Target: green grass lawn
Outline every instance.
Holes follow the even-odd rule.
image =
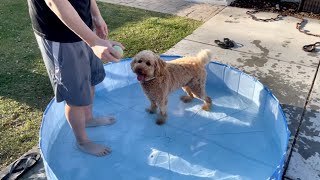
[[[40,52],[37,46],[30,22],[26,0],[1,0],[0,7],[0,104],[0,168],[4,167],[34,146],[38,144],[39,132],[43,111],[50,100],[53,96],[53,92],[47,76],[46,70],[41,58]],[[126,46],[125,57],[131,57],[141,50],[148,49],[152,50],[158,53],[163,53],[201,25],[201,22],[169,15],[132,8],[102,3],[99,3],[100,10],[108,25],[110,35],[110,39],[122,42]]]

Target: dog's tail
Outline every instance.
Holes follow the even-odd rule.
[[[201,50],[197,55],[197,56],[203,65],[205,65],[209,63],[211,61],[212,55],[210,51],[211,50],[206,49],[205,50]]]

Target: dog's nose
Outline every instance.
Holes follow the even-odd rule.
[[[143,72],[141,68],[137,68],[136,73],[140,74],[144,73]]]

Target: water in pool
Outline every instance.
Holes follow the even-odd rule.
[[[96,157],[83,153],[76,148],[74,135],[66,122],[60,131],[57,138],[52,143],[48,162],[58,179],[108,179],[112,180],[125,179],[170,179],[174,180],[209,179],[267,179],[276,168],[282,155],[279,145],[270,135],[274,130],[268,129],[267,120],[259,117],[263,110],[249,100],[229,90],[221,84],[207,86],[207,93],[213,100],[213,107],[211,113],[201,110],[202,102],[196,99],[187,104],[180,101],[179,97],[184,94],[183,90],[178,90],[170,95],[168,109],[168,119],[165,125],[159,126],[155,124],[156,115],[152,115],[145,112],[145,108],[149,106],[149,102],[143,93],[139,84],[133,84],[126,87],[107,92],[103,90],[97,92],[93,107],[95,116],[112,115],[116,116],[117,122],[110,126],[87,128],[87,132],[91,140],[111,147],[113,151],[110,155],[102,157]]]

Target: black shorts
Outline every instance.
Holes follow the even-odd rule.
[[[97,57],[95,55],[90,47],[86,43],[82,41],[71,43],[62,43],[50,41],[43,38],[36,34],[35,35],[47,70],[55,95],[57,103],[58,102],[66,101],[67,105],[80,106],[86,106],[92,104],[93,99],[91,91],[91,87],[96,85],[103,81],[105,77],[105,72],[102,61]]]

